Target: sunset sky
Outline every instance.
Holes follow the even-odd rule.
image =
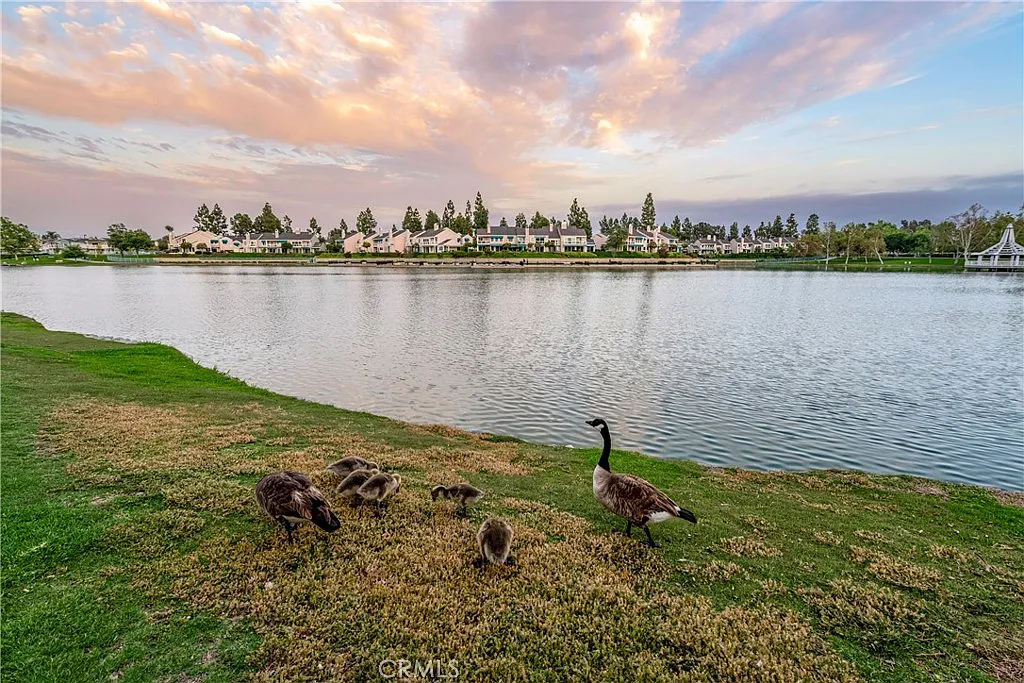
[[[564,216],[574,196],[587,207],[595,226],[602,213],[638,212],[646,192],[654,192],[660,223],[677,214],[718,222],[757,223],[778,214],[818,212],[824,220],[941,219],[978,200],[988,208],[1016,211],[1024,200],[1024,14],[1021,3],[886,2],[633,4],[561,2],[335,4],[321,1],[268,4],[148,2],[3,3],[2,213],[41,232],[52,229],[64,235],[99,234],[117,220],[158,235],[166,223],[187,230],[199,202],[256,215],[267,200],[302,226],[314,215],[327,230],[369,205],[383,225],[399,222],[407,204],[440,212],[448,198],[460,209],[480,189],[495,222],[520,212]]]

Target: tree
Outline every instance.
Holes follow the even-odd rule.
[[[616,221],[616,225],[612,229],[608,236],[605,246],[606,250],[611,251],[620,251],[624,249],[628,235],[626,227],[620,222]]]
[[[112,248],[117,250],[122,254],[127,251],[135,251],[137,254],[140,250],[151,248],[153,244],[151,237],[146,233],[140,229],[128,230],[123,223],[116,223],[110,225],[107,230],[108,242]]]
[[[805,233],[815,234],[819,233],[819,216],[815,213],[811,213],[808,217],[805,227]]]
[[[62,258],[68,259],[85,258],[86,254],[80,245],[72,244],[65,248],[62,253]]]
[[[378,224],[372,213],[371,209],[368,207],[359,213],[356,220],[356,230],[365,234],[372,234],[376,232],[377,226]]]
[[[746,240],[752,240],[752,233],[750,225],[746,224],[742,232],[742,237]]]
[[[680,239],[687,241],[693,240],[695,236],[692,223],[688,216],[683,219]]]
[[[424,229],[427,230],[436,230],[440,224],[441,219],[436,212],[432,210],[428,210],[425,220]]]
[[[37,251],[40,245],[37,237],[24,224],[16,223],[4,216],[0,220],[0,256],[16,256]]]
[[[728,237],[730,240],[734,239],[738,239],[739,235],[739,231],[738,222],[733,222],[729,230]]]
[[[516,228],[520,229],[524,229],[528,227],[528,220],[523,212],[519,212],[515,217],[515,224]]]
[[[550,223],[549,219],[541,215],[539,211],[537,211],[530,221],[529,228],[531,230],[543,230],[549,227]]]
[[[787,237],[794,238],[798,236],[799,232],[798,223],[794,213],[791,213],[787,219],[785,229],[783,235]]]
[[[254,231],[260,233],[273,233],[281,230],[281,222],[274,213],[270,203],[265,203],[262,212],[253,222]]]
[[[959,252],[963,254],[965,261],[973,246],[979,233],[982,229],[986,218],[986,211],[981,204],[975,203],[963,212],[951,217],[953,228],[951,235],[954,248],[954,266]]]
[[[244,235],[253,232],[253,221],[246,213],[237,213],[230,219],[230,223],[232,231],[235,235]]]
[[[671,232],[678,238],[683,230],[683,221],[679,220],[679,214],[676,214],[676,217],[672,219],[672,227],[669,228],[670,233]]]
[[[309,223],[309,232],[315,235],[321,235],[321,228],[318,223],[315,217],[311,217]]]
[[[210,229],[210,211],[207,205],[204,203],[199,206],[193,219],[196,229],[206,231]]]
[[[484,204],[481,193],[478,191],[474,205],[472,216],[472,226],[475,230],[486,231],[489,226],[489,213]]]
[[[287,241],[282,241],[280,245],[281,250],[282,254],[286,254],[291,248],[292,245]]]
[[[443,228],[454,229],[454,221],[456,212],[454,204],[452,200],[449,200],[444,208],[440,222],[440,227]]]
[[[783,236],[783,223],[780,215],[777,214],[769,229],[769,237],[775,238]]]
[[[508,226],[507,220],[504,216],[500,219],[499,226],[503,228],[507,228]]]
[[[868,253],[874,253],[879,260],[880,264],[884,264],[881,252],[885,250],[886,246],[884,228],[878,224],[873,225],[864,232],[862,240],[862,249],[864,253],[866,262]]]
[[[285,214],[281,220],[281,230],[288,232],[292,231],[292,220],[289,215]]]
[[[419,211],[411,206],[408,206],[402,222],[402,229],[415,233],[423,230],[423,223]]]
[[[832,220],[825,223],[825,229],[822,242],[824,243],[825,250],[826,262],[830,257],[830,252],[833,241],[835,240],[836,226]]]
[[[345,219],[341,218],[338,229],[343,237],[345,235],[349,232],[349,228]]]
[[[41,238],[43,242],[55,242],[60,239],[60,235],[54,231],[51,231],[44,232]]]
[[[592,225],[588,214],[585,208],[580,206],[577,198],[574,198],[568,214],[568,223],[569,227],[584,230],[588,239],[592,238]]]
[[[470,220],[464,215],[460,213],[454,217],[451,229],[461,235],[468,234],[472,231],[472,226]]]
[[[656,225],[656,214],[655,205],[652,194],[648,192],[643,204],[640,222],[640,227],[649,230],[654,230]]]
[[[215,203],[213,210],[209,212],[208,221],[208,229],[215,234],[219,235],[226,234],[228,227],[228,221],[219,204]]]

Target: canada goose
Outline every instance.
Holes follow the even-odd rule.
[[[357,493],[362,499],[374,502],[379,514],[382,506],[386,504],[387,499],[399,491],[402,477],[382,472],[378,472],[369,478],[357,489]]]
[[[603,419],[594,419],[586,423],[591,426],[600,430],[604,442],[601,458],[593,473],[593,488],[596,499],[608,510],[627,519],[626,535],[631,536],[632,525],[636,524],[645,530],[650,547],[659,547],[652,539],[647,523],[664,521],[675,516],[697,524],[697,518],[693,513],[681,507],[665,494],[644,479],[628,474],[614,474],[610,471],[609,462],[611,443],[608,427]]]
[[[515,559],[509,553],[514,534],[510,525],[501,519],[489,518],[481,526],[476,537],[480,556],[474,560],[474,566],[478,568],[489,562],[498,565],[515,565]]]
[[[379,470],[375,469],[359,469],[355,470],[346,476],[344,480],[336,487],[335,492],[339,494],[344,498],[351,498],[353,508],[361,503],[362,499],[358,494],[359,488],[368,480],[373,476],[379,473]]]
[[[348,456],[337,461],[327,466],[326,470],[338,476],[343,477],[356,470],[363,469],[379,469],[379,465],[376,463],[357,456]]]
[[[432,500],[436,501],[439,495],[447,499],[457,501],[456,514],[465,514],[467,505],[474,503],[484,497],[484,491],[465,483],[458,483],[448,486],[435,486],[431,491]]]
[[[282,524],[287,531],[289,544],[293,542],[292,532],[300,522],[311,522],[325,531],[332,532],[340,528],[340,521],[333,513],[329,502],[313,484],[307,475],[294,471],[281,471],[266,475],[256,485],[255,496],[260,506],[269,516]]]

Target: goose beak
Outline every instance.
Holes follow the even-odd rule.
[[[585,423],[592,427],[598,427],[598,425],[597,420],[590,420]]]

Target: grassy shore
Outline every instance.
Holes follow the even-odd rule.
[[[381,659],[456,661],[461,678],[471,680],[760,680],[1011,681],[1024,674],[1024,512],[1021,495],[911,478],[844,472],[765,474],[613,452],[612,467],[647,477],[698,515],[697,526],[676,519],[653,527],[659,551],[610,532],[622,525],[594,502],[589,481],[599,450],[545,447],[442,427],[418,426],[275,395],[197,366],[172,348],[153,344],[128,345],[49,331],[27,318],[5,313],[2,318],[2,680],[10,681],[376,680]],[[251,491],[262,473],[283,468],[304,470],[330,492],[334,484],[322,467],[343,454],[369,455],[403,477],[403,488],[382,520],[366,509],[339,509],[343,527],[332,535],[303,527],[294,546],[258,510]],[[473,569],[475,530],[487,515],[501,515],[515,528],[515,568]],[[430,485],[467,480],[489,491],[466,520],[455,517],[451,503],[430,503]]]

